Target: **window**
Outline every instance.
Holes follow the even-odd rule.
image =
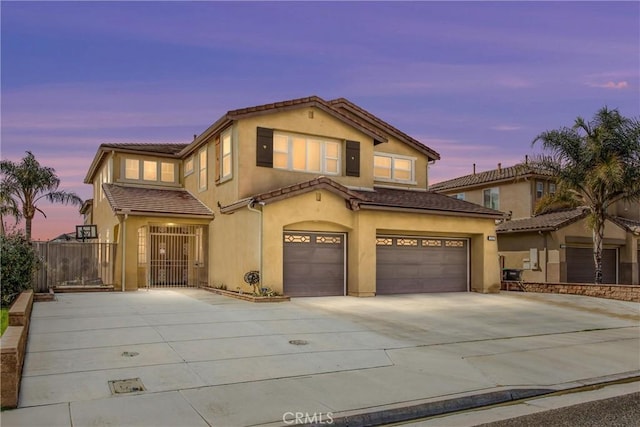
[[[203,191],[207,189],[207,150],[205,146],[203,149],[201,149],[198,155],[199,159],[198,163],[198,167],[199,175],[198,174],[199,182],[199,190]]]
[[[273,142],[273,168],[292,170],[304,172],[321,173],[332,175],[338,175],[340,168],[340,142],[309,136],[278,133],[274,133]]]
[[[138,180],[139,178],[139,160],[137,159],[126,159],[125,162],[125,178],[128,179]]]
[[[146,182],[157,183],[159,182],[167,184],[176,184],[176,163],[169,161],[161,161],[126,158],[124,162],[124,176],[125,180],[142,180]],[[107,172],[105,176],[110,181],[111,172]]]
[[[465,193],[458,193],[451,196],[454,198],[460,200],[465,200]]]
[[[498,210],[499,208],[499,188],[491,188],[483,190],[483,201],[485,207]]]
[[[175,166],[173,163],[161,162],[161,180],[162,182],[166,182],[173,183],[175,180]]]
[[[229,130],[221,135],[220,154],[220,180],[230,179],[232,176],[232,146],[231,131]]]
[[[554,195],[556,192],[556,184],[554,183],[549,183],[549,193],[550,195]]]
[[[184,176],[187,176],[193,173],[194,169],[194,161],[193,156],[187,160],[185,161],[184,168]]]
[[[147,243],[147,231],[146,226],[138,228],[138,265],[146,265],[147,261],[147,249],[146,251]]]
[[[158,168],[157,162],[153,161],[143,161],[143,179],[146,181],[157,181],[157,166]]]
[[[415,158],[383,153],[375,153],[374,158],[374,178],[377,180],[408,183],[415,183],[415,177],[414,173],[415,165]]]
[[[544,183],[540,181],[537,181],[536,184],[536,198],[539,199],[543,197],[544,193]]]

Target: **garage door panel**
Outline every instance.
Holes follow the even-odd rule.
[[[459,239],[432,239],[377,236],[377,267],[376,294],[385,294],[467,291],[468,285],[467,268],[468,262],[467,241]]]
[[[572,283],[593,283],[595,278],[595,267],[593,257],[593,248],[566,247],[567,282]],[[617,249],[603,249],[602,254],[602,261],[603,283],[613,284],[617,283],[616,277],[617,265]]]
[[[345,281],[344,268],[344,260],[345,236],[340,234],[324,233],[290,232],[284,234],[283,272],[284,278],[284,294],[291,296],[319,296],[344,295],[344,285]]]

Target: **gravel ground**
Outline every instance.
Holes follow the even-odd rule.
[[[636,427],[640,425],[640,392],[612,398],[579,404],[567,407],[485,424],[476,427],[536,427],[540,426],[551,427],[561,426],[574,427],[604,427],[608,426],[625,427]]]

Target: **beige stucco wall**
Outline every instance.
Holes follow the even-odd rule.
[[[263,210],[264,220],[263,278],[264,284],[279,292],[283,291],[283,230],[331,231],[348,232],[347,279],[347,287],[349,295],[360,296],[371,296],[375,294],[376,272],[376,234],[388,234],[465,237],[470,239],[471,257],[471,289],[480,292],[498,292],[500,280],[497,246],[496,242],[487,240],[487,236],[494,235],[495,226],[493,219],[488,219],[369,210],[352,211],[346,208],[344,199],[325,190],[315,191],[265,206]]]
[[[260,271],[260,243],[259,230],[261,218],[259,214],[245,208],[230,214],[217,214],[215,220],[210,224],[209,263],[209,286],[216,286],[226,285],[227,289],[234,290],[239,286],[246,291],[250,290],[249,286],[245,284],[243,278],[245,273],[252,270]]]
[[[512,211],[512,219],[531,217],[533,210],[533,205],[531,193],[532,183],[524,180],[523,181],[489,185],[464,191],[452,190],[444,192],[445,194],[452,195],[460,193],[464,193],[465,197],[464,200],[480,205],[484,205],[483,191],[487,189],[496,187],[499,188],[499,210],[507,213]]]
[[[632,202],[619,201],[616,205],[614,211],[612,214],[622,217],[638,221],[640,221],[640,201]]]
[[[240,173],[238,179],[236,199],[245,197],[313,179],[319,174],[289,171],[256,166],[256,128],[261,127],[287,132],[306,134],[340,140],[352,140],[360,142],[360,177],[344,177],[345,146],[342,147],[341,164],[341,175],[328,177],[346,186],[372,188],[374,184],[373,173],[373,159],[374,151],[379,151],[416,157],[415,169],[417,183],[414,187],[427,188],[427,158],[416,150],[392,138],[387,142],[374,147],[372,138],[320,109],[309,107],[240,119],[235,125],[234,140],[237,148],[234,160]],[[223,205],[234,201],[230,194],[220,193],[219,197]]]

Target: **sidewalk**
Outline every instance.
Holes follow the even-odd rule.
[[[533,389],[551,391],[640,375],[639,304],[577,296],[507,293],[498,295],[460,294],[407,295],[360,299],[347,297],[301,298],[288,303],[252,304],[193,289],[100,294],[61,294],[55,302],[35,303],[23,376],[19,409],[1,413],[2,426],[74,426],[119,425],[180,426],[289,424],[297,412],[326,420],[435,402],[516,390],[524,394]],[[140,378],[144,391],[113,395],[108,381]]]

